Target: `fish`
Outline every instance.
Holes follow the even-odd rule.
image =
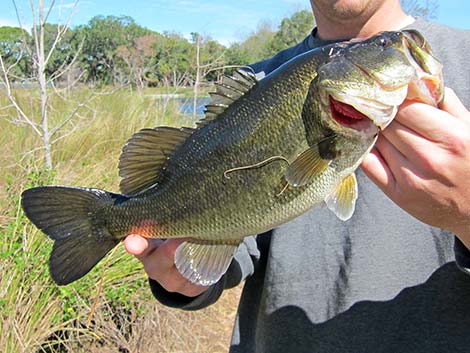
[[[353,215],[358,192],[355,171],[374,145],[378,135],[393,119],[401,103],[407,98],[438,106],[443,99],[442,66],[421,33],[411,30],[380,33],[367,39],[346,41],[311,50],[295,57],[261,79],[248,69],[239,69],[223,77],[211,94],[211,102],[206,106],[204,118],[193,127],[167,127],[145,128],[133,135],[124,146],[119,160],[120,192],[116,193],[89,187],[57,186],[39,186],[22,191],[21,204],[25,214],[33,224],[54,241],[49,263],[50,276],[59,285],[66,285],[84,276],[109,252],[129,234],[137,234],[149,238],[186,238],[175,251],[175,267],[191,283],[207,286],[216,283],[227,270],[239,246],[245,237],[265,232],[291,220],[315,206],[323,203],[342,220],[346,221]]]

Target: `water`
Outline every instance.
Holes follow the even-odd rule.
[[[194,105],[193,98],[174,98],[176,102],[180,103],[179,104],[179,111],[185,114],[192,115],[194,111]],[[196,105],[196,114],[201,116],[204,115],[204,109],[206,105],[210,102],[211,98],[209,97],[203,97],[201,98],[197,98]]]

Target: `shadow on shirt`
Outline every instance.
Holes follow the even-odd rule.
[[[364,301],[354,304],[350,309],[323,323],[315,324],[310,321],[303,310],[295,306],[287,306],[277,310],[268,316],[264,327],[258,327],[257,347],[266,352],[293,352],[358,353],[362,352],[385,353],[400,352],[413,353],[470,352],[470,277],[461,272],[454,263],[448,263],[440,268],[423,284],[404,289],[392,300],[383,302],[373,301]],[[239,352],[239,346],[231,346],[231,352]],[[241,346],[245,346],[242,333]],[[250,348],[254,348],[253,342]]]

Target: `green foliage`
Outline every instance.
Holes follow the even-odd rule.
[[[312,30],[314,26],[314,20],[312,12],[309,10],[302,10],[295,13],[290,17],[284,18],[281,22],[279,29],[268,44],[268,51],[270,55],[274,55],[280,51],[288,48],[302,41]]]
[[[60,27],[60,25],[46,23],[44,26],[44,38],[45,52],[47,53],[52,52],[46,70],[46,77],[50,77],[54,74],[59,72],[69,64],[71,63],[75,55],[79,51],[80,43],[80,39],[77,32],[70,28],[63,34],[61,40],[56,42]],[[54,45],[55,45],[54,50],[52,50]],[[30,44],[32,47],[33,43]]]
[[[84,38],[83,51],[81,57],[81,63],[87,74],[87,80],[94,83],[107,84],[114,82],[113,70],[116,64],[116,51],[119,46],[128,44],[136,38],[152,33],[151,31],[137,25],[131,17],[125,16],[115,17],[117,16],[96,16],[89,21],[88,25],[77,28],[78,36]]]
[[[0,54],[6,66],[10,67],[14,65],[12,73],[12,77],[23,77],[25,73],[29,77],[31,63],[30,55],[28,51],[28,44],[30,41],[30,36],[28,32],[23,29],[16,27],[2,26],[4,27],[0,27]]]
[[[261,22],[257,30],[240,43],[234,43],[228,49],[210,37],[202,37],[196,33],[192,33],[192,39],[188,40],[179,34],[172,32],[158,33],[140,26],[129,16],[95,16],[86,24],[73,29],[69,27],[59,42],[55,42],[60,26],[56,24],[44,24],[46,54],[54,46],[50,59],[46,68],[47,78],[58,76],[58,81],[67,79],[67,75],[57,75],[78,55],[74,69],[76,78],[84,71],[83,80],[90,85],[123,85],[130,84],[141,90],[148,86],[183,86],[193,84],[196,78],[196,53],[199,46],[199,73],[207,81],[218,80],[221,70],[215,69],[227,65],[244,65],[265,59],[279,51],[295,44],[302,40],[313,27],[313,18],[310,11],[302,10],[283,20],[276,32],[268,22]],[[33,65],[30,53],[34,44],[28,33],[18,28],[0,27],[0,52],[10,62],[21,55],[22,61],[16,68],[16,78],[30,78]]]
[[[250,35],[242,42],[231,45],[227,52],[227,60],[230,65],[244,65],[257,62],[268,58],[283,50],[295,45],[300,42],[310,33],[314,26],[314,19],[311,10],[301,10],[282,20],[278,30],[273,30],[271,25],[266,22],[262,22],[258,27],[256,31]]]
[[[230,65],[245,65],[263,60],[269,57],[270,53],[268,49],[268,45],[273,39],[276,32],[268,22],[262,22],[258,27],[256,31],[251,34],[243,41],[239,43],[235,43],[231,45],[227,52],[227,60]]]
[[[178,34],[173,32],[164,32],[158,39],[154,46],[156,52],[154,57],[155,67],[155,71],[152,76],[153,80],[159,82],[163,85],[168,86],[178,86],[188,83],[193,54],[193,48],[190,42]]]

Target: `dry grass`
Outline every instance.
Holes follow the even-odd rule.
[[[93,323],[93,331],[98,337],[89,336],[85,339],[80,339],[80,345],[79,352],[102,353],[122,351],[127,352],[205,352],[226,352],[229,346],[230,336],[235,314],[234,305],[238,300],[239,290],[235,289],[227,292],[215,305],[197,312],[187,312],[167,308],[154,301],[140,301],[136,310],[125,310],[119,315],[115,315],[119,308],[113,308],[107,303],[101,304],[98,310],[100,314],[95,317]]]
[[[0,109],[0,143],[3,147],[0,156],[0,265],[0,353],[32,352],[63,353],[74,352],[227,352],[240,290],[239,288],[226,292],[216,305],[197,312],[185,312],[164,307],[152,299],[141,264],[119,247],[88,275],[74,284],[59,288],[51,281],[47,272],[47,264],[51,243],[25,219],[19,204],[19,196],[22,190],[33,185],[52,183],[100,187],[112,191],[118,191],[117,163],[122,145],[135,132],[142,128],[160,125],[191,125],[192,121],[179,115],[176,108],[151,97],[140,97],[130,91],[121,91],[96,96],[87,107],[80,110],[80,117],[60,133],[65,137],[72,127],[75,131],[55,144],[53,150],[54,174],[42,169],[43,157],[39,140],[27,126],[13,122],[16,116],[12,109]],[[73,107],[73,103],[90,94],[88,90],[72,92],[74,98],[69,101],[52,96],[51,120],[59,121]],[[38,99],[30,92],[17,92],[17,99],[32,115],[37,114]],[[5,98],[0,95],[0,108],[8,105]]]

